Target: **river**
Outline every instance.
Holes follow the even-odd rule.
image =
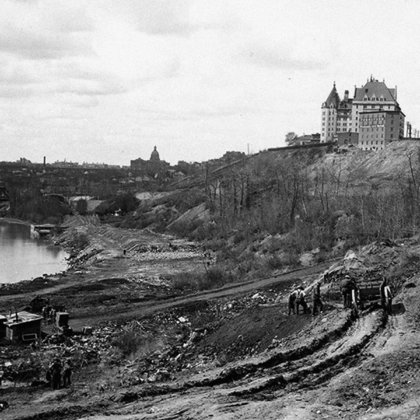
[[[65,270],[68,267],[65,258],[68,254],[60,248],[52,245],[48,240],[36,238],[36,236],[29,225],[11,222],[0,219],[0,283],[14,283],[24,280],[29,280],[36,277],[41,276],[45,273],[52,274]]]

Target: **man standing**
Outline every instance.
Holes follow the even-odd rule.
[[[71,385],[71,378],[72,370],[71,363],[70,359],[67,359],[64,365],[63,370],[63,376],[62,374],[63,380],[63,386],[66,387]]]
[[[302,306],[304,315],[306,312],[307,314],[307,305],[305,299],[305,294],[304,290],[302,286],[301,286],[297,289],[296,308],[296,312],[298,316],[299,314],[299,306]]]
[[[341,290],[343,298],[343,304],[345,309],[347,308],[351,308],[352,304],[352,292],[357,290],[357,287],[355,281],[348,275],[346,275],[341,285]]]
[[[290,317],[291,313],[295,314],[296,313],[295,311],[296,301],[298,293],[298,290],[296,289],[289,295],[288,304],[288,314]]]
[[[53,390],[56,390],[60,388],[61,384],[61,363],[60,361],[57,357],[52,364],[50,368],[51,376],[51,386]]]
[[[313,303],[312,314],[315,315],[318,313],[318,308],[321,313],[323,310],[323,303],[321,299],[320,288],[320,282],[317,282],[314,288],[313,293]]]
[[[392,314],[392,299],[393,297],[391,289],[389,285],[388,284],[386,279],[384,279],[380,286],[381,304],[384,310],[390,315]]]

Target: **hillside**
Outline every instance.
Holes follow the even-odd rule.
[[[416,172],[419,168],[419,157],[420,143],[417,141],[391,142],[385,149],[374,152],[372,151],[365,151],[355,148],[349,148],[346,153],[334,154],[327,154],[318,162],[313,166],[320,168],[325,168],[325,170],[337,172],[341,170],[346,176],[350,177],[354,185],[370,185],[374,184],[380,186],[398,179],[411,177],[410,168],[410,160]]]
[[[168,231],[179,236],[204,242],[205,247],[218,253],[223,269],[238,277],[267,274],[274,269],[281,269],[298,265],[308,258],[317,261],[344,253],[349,247],[380,239],[392,238],[413,233],[419,225],[420,196],[419,141],[394,142],[385,149],[377,152],[364,151],[356,148],[343,148],[331,152],[324,148],[297,148],[268,151],[220,165],[193,178],[186,178],[164,194],[149,196],[143,195],[138,210],[117,224],[122,227],[150,228],[162,232]]]
[[[65,336],[47,320],[43,322],[45,338],[35,346],[0,346],[0,356],[5,368],[1,402],[9,405],[0,414],[6,420],[65,419],[185,419],[230,418],[305,419],[411,419],[419,416],[416,400],[420,386],[418,376],[420,266],[418,176],[418,143],[400,143],[376,154],[352,149],[326,153],[318,149],[269,151],[222,166],[192,181],[191,187],[152,194],[138,193],[138,208],[122,216],[73,216],[65,219],[65,231],[53,239],[71,252],[70,267],[66,272],[0,288],[1,306],[19,311],[29,305],[35,294],[55,305],[67,307],[75,335]],[[360,289],[374,288],[386,278],[395,294],[391,315],[383,310],[377,292],[372,301],[360,301],[358,311],[343,308],[340,286],[345,275],[351,275]],[[324,308],[322,314],[288,314],[288,295],[299,285],[306,290],[308,307],[313,307],[312,290],[319,281]],[[55,358],[70,359],[74,367],[72,387],[51,391],[44,379],[50,362]]]

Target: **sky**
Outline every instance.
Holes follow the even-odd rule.
[[[327,97],[335,80],[340,97],[347,88],[352,96],[355,85],[362,86],[371,75],[392,87],[398,86],[398,100],[408,121],[420,129],[420,2],[414,0],[348,1],[326,0],[308,1],[262,0],[0,0],[0,161],[13,161],[23,157],[35,162],[63,160],[129,165],[131,159],[148,159],[155,145],[161,158],[173,164],[180,160],[191,162],[220,157],[227,151],[257,152],[272,147],[284,146],[285,134],[290,131],[309,134],[320,131],[321,104]]]

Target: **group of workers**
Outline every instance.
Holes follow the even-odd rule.
[[[42,309],[41,314],[42,312],[43,319],[48,323],[54,323],[55,321],[57,312],[61,312],[65,310],[63,306],[57,306],[45,305]]]
[[[343,305],[345,309],[349,308],[353,308],[357,309],[357,303],[360,299],[359,289],[355,280],[348,275],[347,274],[341,284],[341,292],[343,300]],[[310,311],[306,302],[306,295],[303,287],[301,285],[289,295],[288,304],[288,315],[294,314],[298,314],[301,306],[304,314],[309,313]],[[381,305],[388,314],[392,314],[392,291],[385,278],[380,285],[380,291]],[[312,297],[312,315],[315,315],[319,312],[323,312],[324,305],[321,298],[321,292],[320,290],[321,284],[319,280],[313,288]]]
[[[294,314],[298,314],[301,306],[304,314],[309,313],[309,308],[306,302],[306,295],[302,286],[301,286],[296,289],[289,295],[288,304],[288,315]],[[322,312],[324,306],[321,298],[320,287],[319,281],[315,286],[313,290],[313,298],[312,315],[316,315],[318,312]]]
[[[47,305],[42,308],[42,313],[43,319],[49,323],[52,322],[54,322],[56,314],[56,310],[54,307]]]
[[[67,387],[71,385],[72,368],[71,359],[66,359],[63,364],[59,358],[55,358],[49,367],[46,374],[46,379],[50,384],[52,389],[55,390],[62,388],[60,386]]]

